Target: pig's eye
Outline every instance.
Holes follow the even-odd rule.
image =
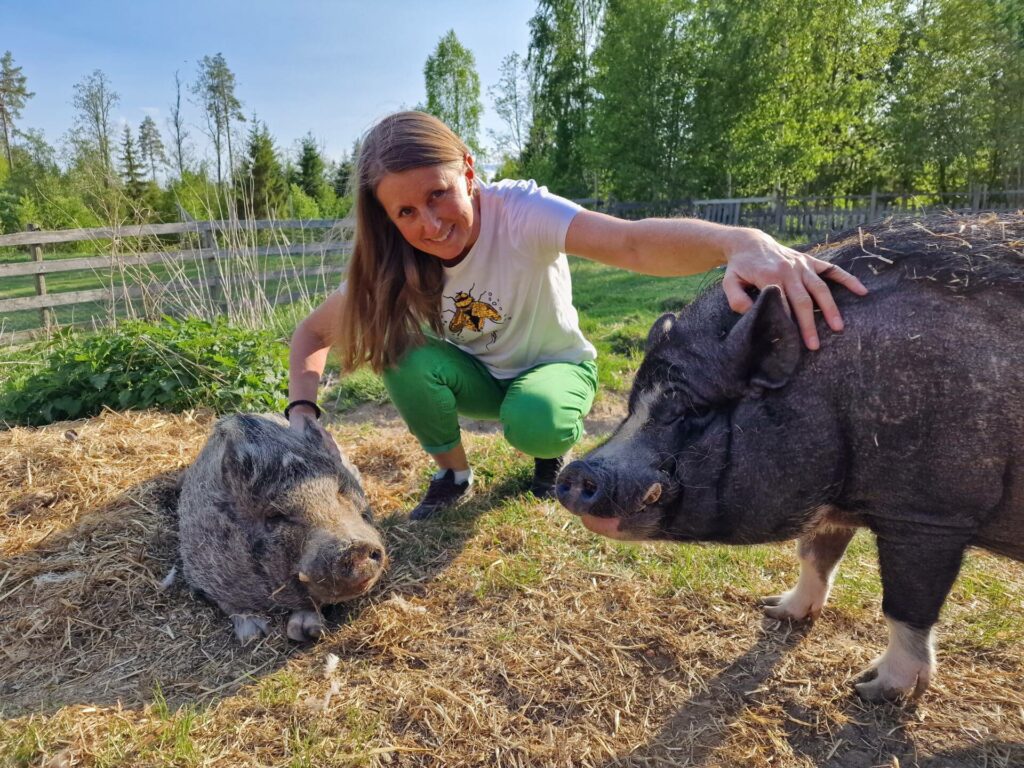
[[[271,531],[277,528],[281,525],[287,522],[287,517],[283,514],[274,514],[272,515],[267,515],[264,519],[264,523],[267,530]]]
[[[374,523],[374,516],[372,510],[367,506],[360,514],[363,521],[367,523]]]
[[[689,404],[689,398],[682,393],[678,392],[673,392],[663,399],[659,405],[655,417],[657,421],[664,425],[670,425],[676,422],[685,415]]]

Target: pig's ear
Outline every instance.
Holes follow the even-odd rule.
[[[255,484],[259,477],[259,470],[257,456],[245,445],[240,445],[236,442],[232,441],[226,445],[222,460],[222,473],[228,485],[237,492],[245,492],[250,490]]]
[[[666,313],[657,319],[650,330],[645,345],[645,352],[650,352],[652,348],[662,341],[667,338],[676,321],[676,316],[671,313]]]
[[[740,380],[755,386],[774,390],[785,386],[800,360],[802,352],[802,344],[797,327],[786,311],[781,290],[778,286],[769,286],[762,290],[754,305],[736,324],[726,339],[726,347],[735,371]]]

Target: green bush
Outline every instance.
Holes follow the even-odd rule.
[[[42,366],[30,373],[7,380],[0,394],[0,420],[13,424],[36,425],[95,415],[105,406],[119,410],[155,407],[173,412],[204,405],[218,412],[279,410],[286,403],[287,369],[287,347],[268,332],[235,328],[222,319],[212,322],[197,319],[179,320],[165,317],[160,324],[133,321],[122,323],[116,328],[86,336],[62,333],[51,343]]]

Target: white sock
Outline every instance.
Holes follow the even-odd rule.
[[[473,472],[471,467],[461,471],[454,471],[454,479],[455,483],[460,484],[467,481],[471,486],[473,479]],[[440,469],[433,475],[434,479],[440,479],[449,470],[445,469]]]

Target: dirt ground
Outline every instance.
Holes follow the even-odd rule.
[[[761,548],[758,559],[744,560],[738,550],[693,548],[694,564],[718,560],[738,581],[663,576],[682,562],[680,550],[626,548],[596,539],[555,504],[537,502],[519,489],[525,465],[487,425],[467,424],[469,448],[516,470],[482,477],[477,499],[443,524],[421,527],[404,519],[428,468],[390,409],[365,406],[331,429],[360,469],[385,532],[393,566],[373,595],[328,614],[331,631],[316,645],[295,646],[279,630],[258,645],[238,647],[225,617],[177,584],[161,586],[176,561],[174,483],[205,440],[211,415],[107,414],[86,421],[0,432],[0,765],[79,765],[684,766],[927,766],[1024,766],[1023,566],[978,553],[943,615],[938,679],[922,700],[902,705],[867,706],[851,694],[851,680],[885,645],[871,549],[847,558],[848,590],[866,582],[865,599],[828,608],[813,627],[793,627],[761,618],[757,592],[780,591],[796,574],[790,547]],[[593,436],[614,426],[622,412],[622,401],[604,400],[587,426]],[[994,603],[986,584],[1005,584],[1006,603]]]

